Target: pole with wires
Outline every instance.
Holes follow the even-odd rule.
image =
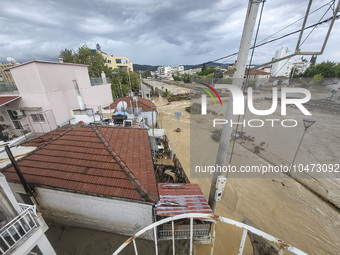
[[[246,68],[246,65],[248,57],[256,20],[257,15],[260,3],[264,3],[264,0],[250,0],[249,2],[240,45],[239,52],[236,65],[236,69],[233,77],[233,81],[232,85],[242,88],[243,79]],[[218,151],[215,165],[221,167],[225,165],[232,129],[231,125],[224,125],[221,137]],[[223,176],[223,173],[215,171],[212,179],[209,197],[209,204],[214,213],[216,209],[216,195],[218,191],[217,186],[219,176]],[[231,93],[228,100],[227,110],[225,119],[229,121],[233,118],[233,99]]]

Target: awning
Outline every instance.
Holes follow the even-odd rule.
[[[0,107],[13,101],[21,97],[19,96],[0,96]]]

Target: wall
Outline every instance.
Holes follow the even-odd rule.
[[[46,118],[45,123],[34,123],[31,119],[31,124],[36,132],[46,132],[55,129],[57,126],[69,121],[73,117],[71,111],[79,107],[77,97],[73,81],[76,80],[87,108],[93,108],[95,112],[98,111],[98,106],[104,107],[113,102],[110,84],[97,86],[91,86],[87,66],[83,65],[60,63],[54,63],[34,61],[15,68],[11,69],[12,73],[21,97],[18,101],[19,103],[11,105],[12,107],[25,108],[39,107],[42,109],[37,112],[24,111],[29,114],[41,112]]]
[[[111,84],[108,84],[104,85],[92,86],[85,88],[80,88],[84,101],[86,108],[93,108],[96,113],[98,110],[98,106],[102,106],[100,107],[103,108],[106,106],[110,105],[113,101],[111,88]]]
[[[47,221],[52,221],[57,223],[93,229],[131,236],[146,226],[153,223],[153,205],[149,203],[137,202],[118,199],[112,199],[93,196],[61,191],[46,188],[36,187],[37,198],[40,204],[39,210]],[[13,192],[23,192],[23,188],[18,184],[10,183],[10,186]],[[147,236],[142,235],[145,238],[152,239],[153,234],[151,230]],[[19,202],[21,198],[17,198]]]
[[[153,111],[153,123],[152,120],[152,111],[146,111],[142,113],[145,119],[146,117],[147,119],[147,125],[156,125],[157,119],[157,111]]]

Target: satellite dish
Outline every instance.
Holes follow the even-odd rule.
[[[16,64],[17,62],[15,59],[11,57],[7,57],[6,60],[11,64]]]
[[[117,105],[117,111],[123,112],[127,110],[127,102],[125,101],[120,101]]]

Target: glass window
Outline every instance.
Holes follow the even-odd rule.
[[[35,114],[31,114],[31,115],[33,122],[45,122],[45,118],[44,118],[43,114],[39,113]]]
[[[116,59],[116,63],[119,64],[122,62],[121,59]]]

